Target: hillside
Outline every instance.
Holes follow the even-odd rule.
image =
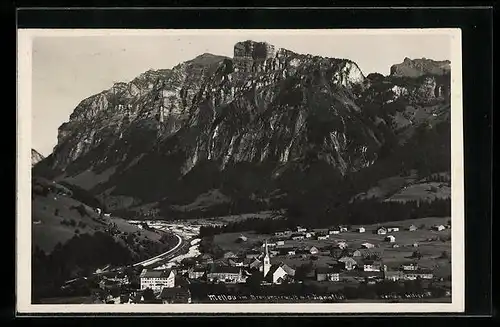
[[[204,54],[169,69],[146,72],[129,83],[117,83],[112,88],[83,100],[75,109],[67,122],[60,126],[57,145],[52,154],[35,167],[34,174],[77,185],[94,194],[111,211],[124,216],[153,211],[167,218],[192,218],[279,209],[293,204],[310,208],[312,199],[317,198],[315,207],[322,208],[324,203],[344,204],[357,194],[366,193],[385,179],[408,174],[412,169],[420,180],[434,173],[450,172],[449,136],[450,92],[449,62],[440,62],[427,59],[405,59],[403,63],[394,65],[389,76],[378,74],[364,75],[355,62],[347,59],[327,58],[280,49],[266,43],[244,41],[235,44],[233,58]],[[391,190],[395,200],[409,196],[401,188]],[[424,192],[417,187],[411,194]],[[332,194],[325,194],[325,190],[333,190]]]

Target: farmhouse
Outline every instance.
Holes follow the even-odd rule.
[[[356,260],[351,257],[348,257],[346,256],[341,258],[337,261],[340,263],[343,263],[345,267],[346,270],[353,270],[357,265],[357,264]]]
[[[411,231],[416,231],[417,229],[418,228],[414,225],[410,225],[412,226],[409,226],[408,230]]]
[[[316,277],[316,281],[327,281],[336,282],[340,281],[340,274],[338,270],[333,268],[326,268],[320,267],[316,269],[315,273]]]
[[[364,227],[360,227],[355,230],[359,233],[364,233],[365,232],[365,228]]]
[[[314,235],[313,234],[312,232],[306,232],[304,236],[306,237],[304,238],[310,238]]]
[[[153,290],[153,291],[158,293],[162,291],[164,287],[171,288],[175,286],[175,275],[174,271],[170,269],[162,270],[151,270],[143,269],[140,275],[140,290],[148,289],[148,288]]]
[[[380,235],[385,235],[387,233],[387,229],[384,227],[379,227],[376,231],[377,234]]]
[[[374,248],[375,246],[374,244],[368,243],[365,243],[361,244],[361,247],[367,249]]]
[[[207,274],[207,281],[211,282],[215,282],[236,283],[241,283],[245,280],[240,267],[229,267],[218,265],[211,265]]]
[[[328,233],[329,235],[336,234],[340,234],[340,229],[330,229],[329,231],[328,229]]]
[[[390,226],[392,227],[387,227],[387,232],[395,232],[399,231],[399,227],[395,226]]]
[[[317,240],[325,240],[329,239],[329,235],[318,235],[317,238]]]
[[[283,240],[277,240],[276,243],[277,246],[281,246],[285,244],[285,241]]]
[[[347,232],[348,231],[347,227],[340,226],[339,228],[340,232]]]
[[[394,236],[390,235],[389,235],[385,237],[385,241],[392,243],[396,241],[394,240],[396,240]]]
[[[338,247],[336,248],[342,249],[346,249],[348,247],[347,243],[343,241],[338,241],[340,242],[337,242],[336,246]]]
[[[361,251],[357,250],[356,250],[354,251],[353,251],[351,255],[353,256],[351,257],[361,257],[362,255]]]
[[[437,226],[433,226],[433,229],[437,231],[441,231],[446,229],[447,228],[443,225],[435,225]]]
[[[297,226],[296,228],[296,232],[299,233],[306,232],[307,230],[307,229],[303,227]]]
[[[191,294],[188,288],[178,287],[176,288],[164,288],[161,293],[160,296],[160,300],[161,298],[163,304],[176,304],[191,303]]]
[[[312,246],[309,250],[309,253],[315,255],[313,254],[317,254],[319,253],[319,249],[316,247]]]

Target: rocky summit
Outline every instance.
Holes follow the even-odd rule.
[[[31,149],[31,158],[32,166],[33,168],[36,164],[44,159],[44,156],[34,149]]]
[[[427,59],[404,59],[404,63],[391,66],[391,75],[372,74],[365,76],[356,63],[347,59],[329,58],[299,53],[250,40],[235,44],[233,58],[206,53],[169,69],[149,70],[127,83],[119,83],[80,102],[71,115],[69,121],[60,126],[57,147],[37,168],[36,173],[76,184],[100,195],[111,209],[122,209],[161,203],[170,208],[186,208],[219,191],[227,198],[244,197],[269,203],[274,195],[287,193],[284,185],[275,182],[290,172],[298,174],[317,165],[340,176],[348,176],[376,164],[387,146],[401,146],[410,140],[418,126],[431,127],[441,122],[449,122],[449,105],[450,87],[449,62],[438,62]]]

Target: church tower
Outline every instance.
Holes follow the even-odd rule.
[[[263,260],[263,276],[266,277],[269,271],[271,266],[269,252],[268,253],[268,248],[267,239],[265,242],[265,254]]]

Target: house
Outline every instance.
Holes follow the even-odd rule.
[[[346,270],[353,270],[357,265],[357,264],[356,260],[351,257],[344,256],[338,260],[339,263],[343,263]]]
[[[230,267],[218,265],[214,265],[216,264],[210,266],[207,272],[207,282],[218,282],[231,283],[235,284],[244,282],[245,280],[240,267]]]
[[[404,264],[401,266],[401,270],[406,271],[414,271],[418,270],[419,267],[417,263],[410,263],[408,264]]]
[[[340,234],[340,230],[338,229],[330,229],[328,232],[329,235],[336,234]]]
[[[361,247],[367,249],[374,248],[375,246],[374,244],[368,243],[365,243],[361,244]]]
[[[245,255],[247,259],[256,259],[260,257],[261,256],[261,252],[259,251],[253,250],[249,250],[251,251],[248,251]]]
[[[347,232],[348,231],[347,227],[340,226],[339,228],[340,232]]]
[[[396,281],[400,280],[404,278],[404,274],[400,271],[386,271],[384,274],[384,278],[387,280]]]
[[[262,267],[262,262],[258,259],[246,259],[248,260],[252,260],[246,265],[251,269],[260,269],[261,265]]]
[[[283,236],[285,236],[286,235],[284,231],[278,231],[273,234],[278,237]]]
[[[319,253],[319,249],[313,246],[313,248],[312,246],[309,250],[309,253],[314,255]]]
[[[281,246],[285,244],[285,241],[283,240],[277,240],[276,243],[277,246]]]
[[[245,265],[244,259],[240,258],[229,258],[228,261],[229,266],[234,267],[244,267]]]
[[[379,264],[372,260],[365,260],[363,263],[363,271],[368,272],[379,272],[383,269],[382,268],[381,264]]]
[[[418,228],[414,225],[410,225],[412,226],[409,226],[408,230],[411,231],[416,231],[417,229]]]
[[[416,242],[411,245],[414,247],[418,247],[419,246],[417,242]]]
[[[206,253],[204,254],[199,257],[201,262],[210,263],[214,262],[213,261],[213,257],[209,254]]]
[[[310,238],[314,235],[313,234],[312,232],[306,232],[304,236],[306,237],[304,238]]]
[[[264,279],[269,282],[275,284],[280,284],[291,277],[287,272],[284,267],[284,263],[279,263],[281,264],[277,264],[271,265],[269,270],[265,276]]]
[[[346,242],[342,241],[338,242],[337,242],[336,246],[340,249],[346,249],[348,246]]]
[[[435,225],[437,226],[433,226],[433,229],[437,231],[441,231],[446,229],[447,228],[443,225]]]
[[[364,233],[365,232],[365,228],[364,227],[360,227],[355,230],[359,233]]]
[[[191,303],[191,294],[188,288],[181,287],[178,287],[174,288],[164,288],[161,293],[160,296],[160,300],[161,298],[163,304],[184,304]]]
[[[394,236],[390,235],[389,235],[387,236],[386,236],[384,240],[391,243],[395,242],[395,240],[396,240]]]
[[[199,279],[203,277],[205,275],[206,269],[202,267],[194,267],[188,270],[188,278],[191,279]]]
[[[398,248],[401,247],[397,244],[393,244],[392,247],[394,248]]]
[[[340,281],[340,274],[338,270],[333,268],[325,268],[321,267],[316,269],[315,273],[316,279],[316,281],[327,281],[336,282]]]
[[[299,233],[306,232],[307,230],[306,228],[298,226],[296,229],[296,232]]]
[[[103,216],[107,218],[110,218],[110,213],[104,213],[104,215]]]
[[[293,250],[288,250],[287,253],[287,255],[292,256],[292,255],[296,255],[296,250],[291,249]]]
[[[390,226],[392,227],[387,227],[387,232],[395,232],[399,231],[399,227],[395,226]]]
[[[361,251],[357,250],[355,250],[352,254],[351,253],[352,257],[361,257],[362,255]]]
[[[268,247],[272,247],[276,246],[276,243],[272,242],[267,242]],[[265,246],[264,242],[261,246],[261,247],[265,247]]]
[[[151,270],[143,269],[139,277],[140,279],[140,289],[143,290],[148,289],[148,288],[153,290],[153,292],[157,293],[161,292],[163,288],[171,288],[175,286],[175,273],[172,269],[160,270]]]
[[[304,234],[300,234],[296,233],[297,234],[292,234],[291,239],[294,240],[303,240],[305,239],[305,235]]]
[[[385,235],[387,233],[387,229],[384,227],[379,227],[378,229],[377,227],[376,233],[379,235]]]
[[[318,235],[317,238],[317,240],[325,240],[329,239],[329,235]]]
[[[237,255],[234,253],[230,251],[229,251],[225,253],[224,253],[223,257],[225,258],[223,259],[233,258],[237,258]]]
[[[425,279],[433,279],[433,274],[430,270],[418,269],[414,271],[405,271],[403,272],[404,276],[404,280],[408,280]]]

